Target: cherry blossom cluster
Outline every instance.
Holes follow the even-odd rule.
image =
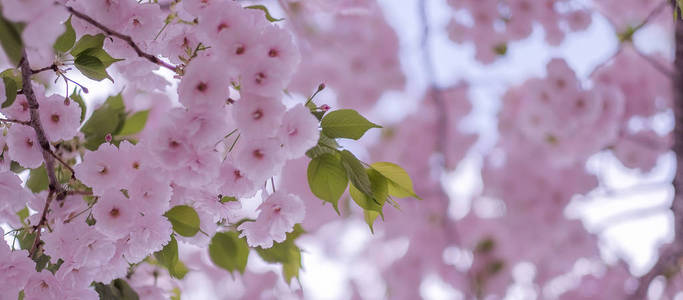
[[[256,219],[243,222],[237,228],[250,246],[267,248],[286,239],[286,234],[304,219],[305,209],[301,198],[280,188],[267,190],[265,183],[277,175],[288,160],[299,158],[319,140],[318,120],[303,103],[287,106],[283,102],[283,93],[300,61],[298,49],[287,31],[267,21],[263,11],[245,8],[233,1],[183,1],[179,3],[154,4],[131,1],[11,1],[3,1],[3,15],[12,21],[26,23],[22,36],[27,54],[25,58],[34,70],[46,67],[56,71],[52,78],[65,76],[69,55],[53,50],[54,41],[65,32],[62,23],[69,19],[80,42],[89,36],[108,35],[101,50],[112,56],[126,59],[115,64],[116,79],[125,78],[125,102],[135,111],[145,107],[129,100],[144,90],[143,98],[156,97],[162,103],[146,105],[152,110],[145,131],[130,141],[118,137],[112,140],[112,132],[101,138],[105,141],[89,150],[79,146],[63,151],[64,146],[90,137],[79,132],[83,107],[68,97],[57,94],[48,95],[40,85],[30,83],[39,104],[40,123],[51,145],[47,150],[38,141],[29,93],[19,94],[10,106],[0,110],[11,122],[6,123],[0,138],[3,159],[0,185],[8,198],[2,201],[2,222],[10,224],[20,234],[27,234],[32,226],[43,233],[37,246],[26,250],[44,252],[59,269],[37,271],[29,256],[38,257],[37,252],[11,251],[5,245],[1,269],[11,270],[3,273],[3,282],[12,286],[2,291],[13,298],[22,290],[24,299],[94,299],[99,295],[91,287],[92,282],[108,283],[131,274],[131,264],[135,265],[172,243],[174,228],[165,213],[175,206],[190,206],[201,222],[196,235],[176,235],[179,241],[205,247],[215,233],[245,217],[239,200],[258,201],[258,194],[264,199]],[[74,172],[61,183],[69,186],[66,194],[53,195],[53,188],[33,195],[10,169],[13,161],[23,168],[35,169],[42,165],[46,150],[60,159],[58,170]],[[177,105],[169,105],[167,97],[160,93],[169,82],[151,71],[170,63],[140,55],[137,50],[161,53],[171,64],[178,80]],[[129,280],[140,295],[166,296],[173,289],[162,290],[149,283],[145,270],[158,268],[141,265],[139,280]],[[34,213],[24,220],[17,215],[27,205]],[[130,37],[130,41],[116,38],[116,34]],[[115,100],[108,100],[103,107],[112,106]],[[69,11],[75,11],[91,19],[84,18]],[[224,201],[228,197],[239,201]]]
[[[546,1],[520,0],[499,1],[495,0],[470,0],[466,1],[450,0],[448,4],[459,12],[451,21],[448,26],[448,31],[450,39],[459,44],[469,40],[476,45],[476,59],[484,63],[492,63],[498,57],[505,54],[507,47],[507,43],[524,39],[530,36],[534,29],[535,24],[541,25],[545,33],[545,39],[548,44],[555,46],[559,45],[564,39],[567,33],[584,30],[589,27],[592,21],[590,10],[568,0],[550,0]]]
[[[299,72],[295,75],[289,88],[293,91],[305,94],[313,87],[317,85],[316,78],[325,78],[325,83],[337,93],[337,102],[342,106],[353,107],[357,109],[371,109],[385,90],[401,89],[404,85],[405,79],[400,67],[398,52],[399,43],[396,34],[383,17],[381,9],[375,1],[340,1],[333,3],[310,1],[287,0],[283,6],[292,20],[288,25],[296,33],[302,54],[306,57],[301,64]]]

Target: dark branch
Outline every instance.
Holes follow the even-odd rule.
[[[30,126],[30,122],[28,121],[24,121],[13,119],[8,119],[0,118],[0,122],[15,123]]]
[[[673,183],[675,192],[673,201],[671,207],[674,217],[674,226],[675,234],[673,242],[661,249],[659,258],[657,262],[651,270],[640,278],[638,288],[630,299],[635,300],[646,299],[647,292],[652,281],[659,275],[669,275],[667,278],[680,271],[681,258],[683,258],[683,20],[677,19],[675,22],[675,52],[673,84],[673,104],[674,120],[675,124],[673,132],[674,139],[673,150],[676,156],[676,171]]]
[[[113,36],[122,40],[126,42],[131,47],[132,47],[138,56],[144,58],[153,63],[177,73],[178,67],[171,64],[165,62],[153,55],[145,52],[135,43],[131,37],[118,32],[111,29],[100,23],[88,16],[68,6],[64,6],[68,12],[77,17],[91,24],[101,30],[109,36]],[[59,5],[63,5],[62,3],[56,2]]]
[[[34,228],[36,235],[33,245],[28,256],[34,255],[39,245],[42,226],[46,225],[47,221],[47,214],[50,205],[53,199],[62,200],[67,195],[57,180],[54,168],[54,155],[51,150],[49,141],[47,139],[39,117],[39,105],[32,87],[31,77],[32,73],[25,49],[20,64],[22,75],[23,85],[22,89],[29,105],[30,119],[28,125],[34,129],[39,144],[41,148],[41,152],[45,163],[45,168],[48,176],[49,184],[49,191],[44,208],[41,214],[41,218],[39,222]]]

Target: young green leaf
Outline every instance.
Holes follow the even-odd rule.
[[[342,165],[347,173],[347,176],[350,180],[353,186],[367,196],[371,196],[372,192],[371,183],[367,173],[359,160],[348,150],[344,150],[339,152],[341,156]]]
[[[108,134],[116,135],[121,129],[126,116],[123,100],[120,94],[109,97],[101,107],[94,111],[92,115],[81,129],[85,136],[86,140],[85,147],[90,150],[95,151],[99,146],[99,145],[105,142],[105,136]]]
[[[373,229],[374,222],[378,216],[379,214],[378,212],[370,210],[364,210],[364,219],[366,223],[369,227],[372,233],[374,234],[374,227]]]
[[[49,185],[49,181],[48,177],[47,172],[44,165],[41,165],[39,168],[33,169],[30,171],[28,179],[26,183],[26,187],[28,187],[33,193],[37,193],[44,190],[47,190]]]
[[[105,51],[101,48],[89,48],[80,53],[79,56],[86,55],[95,57],[99,59],[105,67],[106,68],[110,66],[112,64],[119,61],[121,61],[124,59],[117,59],[112,57]]]
[[[217,232],[213,237],[209,245],[209,254],[211,259],[215,265],[228,271],[233,272],[236,270],[241,273],[245,272],[249,252],[249,248],[246,241],[238,237],[238,233],[234,232]]]
[[[313,194],[324,201],[331,203],[336,212],[340,214],[338,207],[338,201],[348,186],[348,179],[345,168],[342,165],[341,159],[337,155],[325,153],[316,157],[309,163],[307,171],[308,184]]]
[[[341,146],[333,139],[328,137],[321,133],[319,139],[318,144],[306,152],[306,155],[311,158],[314,158],[325,153],[335,154],[339,151],[337,150]]]
[[[163,249],[154,253],[154,256],[159,263],[166,268],[171,269],[177,263],[178,259],[178,246],[175,237],[171,234],[171,239],[163,248]]]
[[[70,52],[73,57],[77,57],[80,54],[88,49],[93,48],[102,49],[105,36],[104,34],[90,35],[86,34],[79,39],[76,44]]]
[[[12,64],[16,66],[19,62],[23,54],[23,46],[20,33],[17,26],[0,15],[0,45],[9,59]]]
[[[224,203],[231,202],[239,201],[236,197],[228,196],[224,196],[220,199],[220,203]]]
[[[185,205],[179,205],[172,208],[164,214],[168,219],[171,223],[174,231],[182,236],[189,237],[195,236],[200,229],[200,222],[199,217],[196,211],[192,207]]]
[[[185,276],[188,271],[184,264],[179,260],[178,255],[178,247],[177,242],[174,236],[172,234],[170,242],[165,245],[163,249],[159,251],[154,253],[154,255],[158,262],[167,269],[172,277],[181,279]]]
[[[138,133],[144,129],[148,116],[150,110],[145,110],[137,112],[131,116],[125,121],[122,130],[116,135],[125,136],[132,135]]]
[[[295,241],[304,231],[300,224],[296,224],[293,231],[287,234],[286,240],[280,243],[274,243],[273,247],[265,249],[259,247],[255,248],[260,257],[266,262],[282,264],[283,270],[283,275],[287,283],[290,283],[293,278],[298,277],[299,271],[301,268],[301,250],[296,246]]]
[[[255,9],[262,10],[265,14],[266,19],[270,22],[275,22],[284,20],[284,18],[277,19],[273,17],[272,16],[269,12],[267,8],[263,5],[250,5],[252,6],[247,6],[244,8],[251,9]]]
[[[380,128],[382,127],[369,121],[354,110],[348,109],[343,109],[330,112],[321,120],[322,132],[330,138],[347,138],[357,140],[361,138],[368,129],[375,128]]]
[[[65,28],[64,33],[58,37],[54,45],[54,48],[57,52],[64,53],[68,52],[74,45],[76,38],[76,34],[71,24],[71,18],[70,16],[64,24]]]
[[[105,284],[98,282],[93,283],[95,290],[99,295],[99,299],[104,300],[139,300],[139,297],[135,290],[131,288],[125,280],[121,279],[115,279],[109,284]]]
[[[396,197],[403,198],[411,197],[419,199],[421,198],[415,194],[412,181],[407,172],[401,167],[395,164],[388,162],[378,162],[371,164],[372,168],[388,179],[389,185],[389,194]]]
[[[358,190],[354,185],[349,188],[349,193],[354,201],[362,208],[368,210],[376,211],[381,214],[383,206],[388,196],[388,180],[378,172],[372,169],[368,169],[367,174],[371,183],[371,190],[372,192],[370,196],[367,195]]]
[[[6,98],[5,102],[3,102],[1,106],[2,108],[6,108],[12,105],[16,99],[18,86],[16,81],[12,78],[8,76],[2,77],[2,78],[5,88],[5,92]]]
[[[99,58],[85,54],[81,54],[74,59],[74,65],[82,74],[88,78],[93,80],[100,81],[106,79],[110,79],[113,83],[113,80],[106,71],[106,67],[102,61]]]
[[[75,87],[74,90],[70,96],[69,97],[78,104],[81,109],[80,121],[81,123],[84,121],[86,114],[86,110],[87,108],[84,100],[80,94],[81,93],[77,93],[77,89]]]

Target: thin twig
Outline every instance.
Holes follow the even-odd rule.
[[[107,35],[116,37],[126,42],[136,53],[140,57],[144,58],[153,63],[177,73],[178,67],[171,64],[165,62],[153,55],[145,52],[136,44],[130,36],[115,31],[100,23],[88,16],[76,10],[69,6],[64,5],[58,2],[55,2],[56,4],[64,6],[68,12],[77,17],[91,24],[106,33]]]
[[[671,207],[674,217],[674,239],[672,243],[663,247],[660,252],[659,258],[657,262],[648,273],[640,277],[638,288],[629,299],[634,300],[646,299],[647,293],[651,283],[658,276],[664,274],[669,278],[680,271],[681,258],[683,258],[683,20],[677,19],[675,22],[675,50],[673,90],[674,100],[673,98],[674,126],[673,134],[674,138],[673,150],[676,155],[676,171],[673,183],[675,192]]]
[[[45,71],[52,70],[56,72],[58,71],[57,65],[55,64],[50,65],[50,66],[35,70],[31,70],[32,74],[36,74]]]
[[[29,257],[33,257],[37,250],[40,242],[41,231],[41,227],[47,223],[47,214],[54,195],[54,190],[50,189],[43,209],[39,223],[33,227],[36,234],[34,241],[31,248],[29,252]]]
[[[675,72],[670,69],[670,68],[665,66],[661,63],[650,56],[636,49],[634,49],[637,54],[651,64],[651,66],[661,73],[669,78],[673,78]]]
[[[28,121],[24,121],[13,119],[8,119],[0,118],[0,122],[15,123],[30,126],[30,122]]]
[[[91,196],[93,195],[92,191],[84,190],[71,190],[66,192],[68,196],[69,195],[78,195]]]
[[[67,163],[65,162],[57,155],[52,151],[50,151],[50,154],[59,162],[71,172],[71,177],[72,179],[76,179],[75,176],[75,172],[73,168]]]

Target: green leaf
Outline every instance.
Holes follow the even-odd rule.
[[[36,262],[36,272],[40,272],[47,267],[51,257],[43,254],[39,256],[33,258],[34,262]]]
[[[159,251],[154,253],[154,255],[158,262],[168,270],[170,275],[175,278],[181,279],[185,276],[188,271],[185,265],[179,260],[178,255],[178,246],[175,237],[171,234],[171,239],[168,244],[165,245],[163,249]]]
[[[181,300],[181,291],[178,287],[174,287],[176,288],[173,288],[171,297],[169,298],[172,300]]]
[[[61,258],[59,259],[58,259],[56,263],[54,263],[48,262],[48,264],[46,268],[49,271],[54,275],[59,269],[64,262]]]
[[[122,129],[117,135],[121,136],[125,136],[132,135],[138,133],[144,129],[146,123],[148,118],[149,110],[145,110],[137,112],[131,116],[125,121]]]
[[[17,87],[21,87],[23,82],[21,72],[16,68],[8,68],[1,72],[0,73],[0,77],[8,77],[14,80],[17,86]]]
[[[58,52],[65,53],[73,47],[76,39],[76,34],[71,24],[71,18],[70,16],[64,24],[65,28],[64,33],[58,37],[54,45],[54,49]]]
[[[271,263],[278,263],[282,264],[283,270],[283,275],[287,283],[290,283],[293,278],[298,277],[301,266],[301,250],[296,246],[295,241],[304,231],[300,224],[296,224],[292,232],[288,233],[286,240],[280,243],[274,243],[273,247],[265,249],[259,247],[255,248],[260,257],[265,261]]]
[[[342,162],[338,155],[326,153],[316,157],[309,163],[307,171],[308,183],[313,194],[324,201],[331,203],[337,213],[340,214],[338,207],[338,201],[348,186],[348,178],[346,174],[346,169],[342,166]]]
[[[358,190],[354,185],[349,188],[349,193],[354,201],[361,207],[367,210],[377,211],[381,214],[383,206],[388,196],[388,180],[378,172],[373,169],[368,169],[367,172],[371,185],[372,194],[370,196],[365,194]]]
[[[342,164],[351,182],[353,186],[364,194],[370,196],[372,195],[371,183],[367,173],[365,169],[362,165],[360,161],[349,150],[344,150],[340,151]]]
[[[24,207],[24,208],[18,211],[17,214],[19,216],[20,220],[22,223],[23,224],[25,219],[28,218],[29,214],[29,211],[27,207]]]
[[[20,231],[17,235],[17,240],[19,243],[20,248],[26,250],[31,249],[36,237],[36,234],[31,232],[31,230],[25,229]]]
[[[139,300],[139,297],[135,291],[128,284],[125,280],[121,279],[115,279],[109,284],[105,284],[98,282],[94,282],[95,290],[99,296],[99,300]]]
[[[16,99],[17,93],[18,88],[17,83],[15,80],[8,76],[2,78],[5,88],[5,92],[6,98],[5,102],[3,102],[1,106],[2,108],[6,108],[12,105]]]
[[[199,217],[197,213],[192,207],[185,205],[179,205],[172,208],[164,214],[169,220],[172,224],[174,231],[182,236],[191,237],[195,235],[200,229],[200,222]]]
[[[374,234],[374,227],[373,229],[374,222],[379,214],[378,212],[370,210],[364,210],[364,219],[366,223],[369,227],[372,233]]]
[[[421,199],[420,197],[415,194],[412,181],[407,172],[401,167],[395,164],[388,162],[378,162],[371,164],[372,168],[389,180],[389,194],[396,197],[403,198],[411,197]]]
[[[342,110],[338,110],[328,113],[321,121],[322,130],[324,134],[331,138],[348,138],[356,140],[360,139],[366,131],[372,128],[380,128],[382,127],[369,121],[354,110],[348,109],[344,109]]]
[[[335,154],[339,151],[336,149],[340,148],[339,144],[333,139],[328,137],[321,133],[319,139],[318,144],[307,151],[306,155],[311,158],[314,158],[325,153]]]
[[[23,55],[23,46],[20,33],[16,25],[7,20],[0,15],[0,45],[9,59],[12,64],[16,66],[19,62]]]
[[[79,56],[85,55],[92,56],[97,58],[102,62],[105,67],[105,68],[110,66],[112,64],[119,61],[121,61],[124,59],[117,59],[110,56],[106,51],[101,48],[89,48],[79,54]]]
[[[81,123],[84,121],[86,114],[86,105],[84,100],[80,94],[81,93],[77,93],[77,89],[75,87],[74,90],[70,96],[71,100],[75,101],[79,106],[81,109],[80,121]]]
[[[269,12],[267,8],[263,5],[250,5],[252,6],[247,6],[244,8],[251,9],[255,9],[262,10],[265,14],[266,19],[270,22],[275,22],[284,20],[284,18],[277,19],[273,17],[272,16]]]
[[[109,97],[102,106],[95,110],[91,116],[81,129],[86,138],[85,147],[90,150],[96,150],[100,144],[105,143],[105,136],[108,134],[116,135],[122,127],[126,116],[123,100],[120,93],[118,95]]]
[[[220,199],[220,203],[224,203],[237,201],[239,200],[235,197],[228,196],[224,196]]]
[[[174,266],[175,266],[178,261],[178,247],[177,242],[174,236],[175,235],[171,235],[171,240],[165,245],[164,245],[163,249],[154,253],[154,256],[159,263],[160,264],[170,270]]]
[[[102,61],[99,58],[85,54],[81,54],[75,58],[74,62],[74,66],[85,76],[93,80],[100,81],[106,79],[110,79],[113,83],[113,80],[106,71],[106,67]]]
[[[49,186],[49,181],[47,173],[44,164],[39,167],[30,171],[28,179],[26,185],[33,193],[37,193],[44,190],[47,190]]]
[[[249,248],[246,241],[238,237],[238,233],[234,232],[217,232],[213,237],[209,245],[209,254],[211,259],[215,265],[228,271],[233,272],[236,270],[242,273],[245,271],[249,252]]]
[[[105,38],[104,34],[90,35],[86,34],[78,40],[73,48],[70,53],[73,57],[77,57],[80,54],[88,49],[93,48],[102,49],[104,40]]]

